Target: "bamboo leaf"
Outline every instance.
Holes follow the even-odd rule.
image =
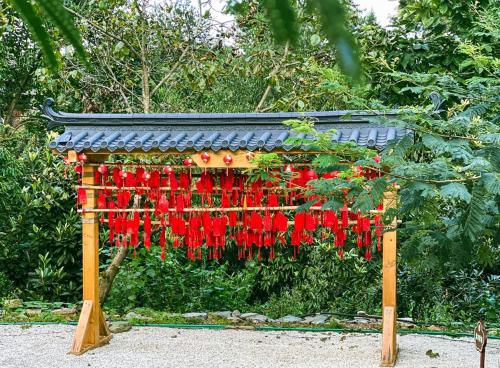
[[[275,39],[278,43],[284,43],[288,41],[292,44],[296,44],[298,39],[298,24],[295,9],[291,4],[289,0],[266,0],[262,2],[266,9],[271,28],[273,32]]]
[[[310,0],[317,10],[323,30],[328,38],[336,47],[340,66],[345,73],[354,79],[359,79],[361,72],[360,62],[356,50],[356,45],[352,36],[347,30],[346,26],[347,20],[346,12],[343,6],[339,0]]]
[[[59,0],[39,0],[38,2],[44,11],[61,32],[64,37],[74,48],[77,54],[83,62],[87,63],[86,54],[82,44],[81,36],[78,30],[75,26],[72,18],[70,14]]]
[[[35,41],[39,46],[44,59],[51,70],[55,72],[58,67],[58,61],[54,53],[54,49],[49,35],[43,27],[41,19],[36,13],[36,11],[28,0],[12,0],[12,4],[21,16]]]

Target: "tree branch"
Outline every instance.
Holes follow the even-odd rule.
[[[283,56],[281,60],[273,69],[269,75],[270,80],[277,74],[279,70],[286,60],[287,57],[289,52],[289,42],[288,40],[285,46],[285,47]],[[272,89],[272,85],[270,81],[259,102],[255,109],[256,113],[257,112],[261,110],[264,103]]]
[[[138,58],[140,58],[140,53],[126,40],[114,34],[109,32],[100,26],[96,23],[86,18],[72,9],[66,6],[63,7],[70,13],[81,20],[85,21],[86,22],[93,28],[105,35],[117,41],[123,42],[134,55]]]
[[[176,71],[187,52],[189,48],[189,43],[183,50],[178,60],[177,61],[170,70],[156,85],[152,90],[151,92],[151,96],[153,96],[158,89],[165,83],[169,80],[170,80],[174,73]]]

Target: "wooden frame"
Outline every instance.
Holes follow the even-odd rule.
[[[80,355],[91,349],[99,347],[109,342],[112,337],[101,309],[99,298],[99,224],[96,212],[84,211],[82,215],[83,249],[83,305],[70,353]],[[396,231],[397,221],[395,217],[390,224],[391,228],[383,234],[383,242],[382,289],[383,297],[382,308],[383,320],[382,335],[381,366],[390,367],[395,366],[397,355],[396,335],[397,331],[396,320],[397,316],[396,309],[396,274],[397,246]],[[82,185],[94,186],[100,184],[95,182],[95,165],[83,164]],[[251,167],[246,156],[246,151],[231,152],[234,161],[230,168],[246,168]],[[192,158],[196,165],[202,167],[221,167],[221,159],[226,152],[216,153],[212,151],[208,151],[214,159],[211,163],[204,163],[200,160]],[[396,206],[397,195],[396,190],[384,193],[384,211]],[[95,208],[97,200],[95,189],[87,189],[87,202],[83,207],[88,209]],[[76,160],[76,156],[70,153],[69,157]]]
[[[79,355],[91,349],[104,345],[112,338],[100,306],[99,295],[99,227],[97,213],[82,213],[83,257],[83,305],[70,352],[72,354]],[[95,167],[87,165],[83,165],[82,178],[82,184],[87,185],[95,185]],[[97,201],[95,190],[89,190],[87,194],[87,202],[83,208],[95,208]]]
[[[396,324],[397,312],[396,308],[397,248],[396,229],[397,221],[394,217],[390,224],[391,229],[383,234],[383,250],[382,287],[383,298],[382,309],[383,322],[382,337],[381,366],[386,367],[391,367],[395,365],[397,354],[397,347],[396,338],[397,328]],[[396,203],[397,195],[395,191],[384,193],[384,210],[396,207]]]

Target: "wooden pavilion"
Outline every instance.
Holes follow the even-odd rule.
[[[400,139],[407,133],[404,129],[369,122],[375,115],[369,112],[349,111],[337,111],[294,113],[222,113],[212,114],[186,113],[140,114],[69,113],[56,111],[52,108],[53,100],[48,99],[42,107],[44,117],[48,119],[50,126],[63,126],[65,131],[49,143],[55,153],[64,155],[69,162],[81,162],[81,185],[86,187],[86,199],[82,205],[83,257],[83,306],[71,350],[72,354],[79,354],[107,343],[112,338],[99,303],[99,238],[98,197],[99,183],[96,178],[98,168],[111,154],[130,155],[140,154],[154,156],[181,155],[192,159],[193,168],[213,169],[230,167],[235,169],[252,167],[252,161],[248,159],[264,151],[288,155],[309,153],[308,147],[289,145],[286,140],[295,134],[282,122],[289,119],[312,118],[318,131],[337,130],[332,139],[336,142],[348,142],[381,150],[392,140]],[[394,366],[396,359],[396,219],[393,219],[390,230],[383,232],[383,301],[383,338],[381,356],[381,366]],[[395,191],[388,191],[384,196],[384,211],[395,206],[396,198]],[[389,119],[396,115],[384,114]],[[204,151],[209,159],[203,159]]]

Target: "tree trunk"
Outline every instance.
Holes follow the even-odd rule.
[[[115,277],[119,270],[120,265],[126,257],[128,252],[128,247],[120,247],[112,262],[105,271],[101,273],[100,278],[100,292],[99,292],[101,304],[104,304],[110,293],[113,282]]]
[[[101,305],[103,305],[107,299],[109,295],[115,278],[117,274],[122,263],[126,257],[128,253],[128,247],[120,247],[117,253],[114,257],[111,263],[106,270],[100,273],[100,288],[99,292],[100,300]],[[140,196],[135,194],[133,208],[138,208]]]

